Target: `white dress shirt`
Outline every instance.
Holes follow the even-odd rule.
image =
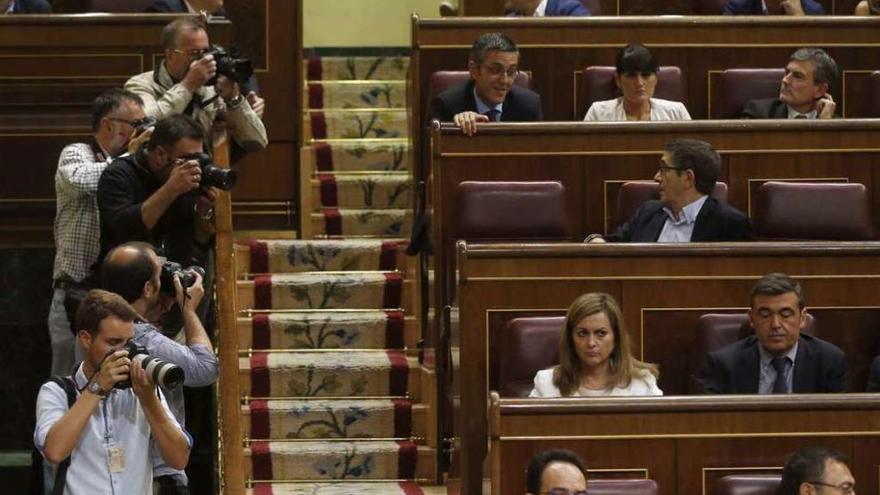
[[[113,389],[95,409],[85,426],[79,440],[71,453],[71,462],[67,472],[64,493],[70,495],[101,495],[152,494],[153,464],[150,453],[153,443],[150,426],[137,398],[132,389],[119,390]],[[68,401],[65,391],[54,382],[46,382],[40,389],[36,406],[36,425],[33,439],[38,450],[43,454],[49,430],[68,412]],[[109,466],[109,447],[121,448],[124,466],[121,472],[111,473]],[[163,395],[159,392],[162,407],[169,420],[184,434],[190,447],[193,440],[179,425],[170,411]],[[80,364],[73,378],[77,389],[82,389],[88,381]]]
[[[496,122],[501,120],[501,116],[503,113],[503,102],[493,106],[490,106],[481,99],[474,88],[474,96],[477,109],[477,113],[485,115],[488,111],[493,110],[497,110]]]
[[[534,13],[533,16],[536,17],[541,17],[545,16],[548,0],[542,0],[536,8]]]
[[[758,344],[760,360],[759,387],[758,394],[772,394],[775,381],[777,377],[777,373],[772,363],[774,356],[763,348],[760,344]],[[798,347],[798,342],[795,342],[794,346],[784,355],[788,357],[790,361],[790,365],[785,372],[785,378],[787,382],[787,387],[789,391],[793,391],[793,373]]]
[[[814,109],[806,113],[802,113],[795,110],[789,106],[787,106],[788,114],[788,119],[795,119],[802,115],[804,119],[805,118],[810,119],[814,119],[818,118],[818,110]]]
[[[696,219],[708,196],[704,195],[684,207],[677,220],[669,208],[665,207],[663,209],[667,216],[665,223],[658,238],[658,242],[690,242],[695,225]]]
[[[646,371],[641,377],[633,376],[629,386],[623,387],[616,387],[610,390],[597,390],[581,387],[570,397],[609,396],[659,396],[663,395],[662,391],[658,388],[655,376]],[[538,371],[534,379],[534,387],[528,397],[541,397],[545,398],[562,397],[561,392],[553,382],[553,375],[555,367]]]

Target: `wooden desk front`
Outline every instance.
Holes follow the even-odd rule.
[[[525,490],[524,478],[521,474],[533,454],[551,448],[567,448],[575,451],[585,460],[592,478],[620,477],[629,478],[649,478],[656,481],[662,494],[710,495],[718,478],[729,475],[780,473],[786,455],[804,446],[819,445],[839,450],[847,456],[860,493],[877,493],[880,462],[880,395],[874,394],[834,395],[618,398],[512,400],[493,398],[490,410],[490,476],[494,494],[522,494]]]
[[[452,369],[453,403],[457,405],[454,429],[459,448],[455,454],[461,477],[463,493],[479,493],[487,434],[486,418],[479,412],[487,410],[491,358],[490,329],[517,315],[560,312],[581,293],[596,291],[609,292],[620,302],[636,355],[668,362],[683,359],[693,333],[693,326],[672,327],[661,322],[687,312],[705,312],[744,307],[751,286],[761,275],[773,271],[786,272],[802,283],[810,306],[831,310],[858,309],[880,310],[880,301],[876,289],[880,274],[880,242],[864,243],[759,243],[668,245],[653,244],[599,245],[568,244],[554,245],[458,244],[458,325],[452,327],[451,341],[452,361],[458,365]],[[657,322],[649,328],[645,321]]]

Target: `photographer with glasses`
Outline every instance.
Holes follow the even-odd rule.
[[[162,44],[164,48],[164,60],[157,69],[134,76],[126,82],[125,88],[139,95],[144,100],[144,109],[147,115],[158,119],[177,114],[185,114],[197,121],[204,131],[209,150],[211,146],[210,134],[214,121],[219,115],[224,115],[232,141],[248,152],[259,151],[268,145],[266,131],[261,119],[265,106],[264,100],[253,93],[243,96],[239,84],[218,72],[218,60],[210,53],[211,47],[205,25],[190,16],[172,21],[162,29]]]
[[[586,466],[582,459],[574,452],[562,449],[554,449],[535,454],[530,461],[526,471],[526,495],[586,495],[588,474]]]
[[[514,82],[518,74],[519,51],[515,43],[506,35],[499,33],[485,33],[474,42],[469,55],[468,68],[471,77],[469,81],[455,86],[437,95],[431,102],[430,118],[446,122],[452,121],[461,127],[464,134],[471,136],[476,133],[476,124],[483,122],[530,122],[543,120],[543,116],[540,95],[530,90],[516,86]]]
[[[99,211],[96,198],[100,176],[111,161],[127,152],[133,151],[150,136],[149,122],[144,119],[143,102],[136,94],[120,89],[111,89],[98,96],[93,103],[91,113],[92,139],[87,142],[68,144],[61,152],[55,177],[56,209],[54,232],[56,251],[53,273],[53,296],[48,319],[48,325],[52,351],[51,375],[63,375],[68,373],[76,362],[82,359],[82,352],[75,344],[75,333],[71,328],[76,310],[85,294],[93,286],[89,272],[99,256],[100,246]]]
[[[783,468],[781,484],[778,495],[855,495],[855,481],[844,456],[836,451],[820,447],[804,447],[789,456]]]

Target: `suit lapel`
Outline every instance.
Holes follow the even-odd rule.
[[[645,223],[643,228],[633,236],[632,242],[657,242],[664,226],[667,216],[661,205],[651,215]]]
[[[792,393],[808,393],[816,390],[815,378],[815,374],[810,372],[814,369],[814,357],[810,343],[807,339],[801,337],[799,341],[792,378]]]
[[[552,16],[556,15],[558,7],[559,0],[549,0],[545,9],[545,16]]]
[[[708,221],[714,213],[717,207],[717,200],[711,197],[708,197],[700,210],[696,218],[690,241],[693,242],[703,242],[707,239],[714,238],[717,237],[710,231],[714,225],[713,223]]]
[[[465,88],[464,92],[464,96],[465,110],[470,111],[478,112],[476,101],[474,94],[474,82],[472,78]]]
[[[757,340],[754,336],[748,340],[746,351],[740,356],[740,366],[733,368],[744,370],[735,381],[736,385],[733,392],[738,393],[758,393],[760,370],[760,361]]]

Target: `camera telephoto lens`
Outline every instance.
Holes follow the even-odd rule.
[[[136,343],[129,341],[122,349],[128,351],[128,357],[133,362],[139,362],[150,378],[152,382],[166,389],[173,389],[183,383],[185,377],[184,372],[180,367],[148,355],[145,347],[137,345]],[[123,381],[118,382],[113,386],[118,389],[126,389],[132,386],[130,378]]]

